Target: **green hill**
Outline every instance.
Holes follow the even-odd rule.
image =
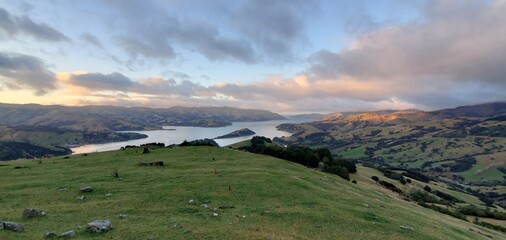
[[[407,202],[377,187],[367,176],[352,174],[350,178],[359,180],[358,184],[351,183],[337,176],[313,170],[294,163],[270,157],[242,152],[226,148],[206,147],[178,147],[174,148],[156,148],[146,155],[141,148],[129,148],[125,150],[45,159],[41,161],[21,160],[7,162],[0,167],[0,221],[14,221],[24,225],[26,231],[19,233],[0,230],[0,239],[41,239],[45,232],[52,231],[59,233],[70,230],[77,231],[77,239],[312,239],[490,239],[505,239],[506,235]],[[112,220],[113,230],[99,235],[92,235],[84,231],[86,223],[99,219]],[[20,216],[25,208],[43,209],[47,212],[46,216],[34,219],[25,219]],[[164,161],[164,167],[137,166],[141,162]],[[90,193],[79,193],[79,187],[90,184],[95,190]],[[415,230],[403,230],[399,226],[410,226]],[[113,177],[111,173],[118,171],[119,178]],[[119,214],[128,214],[127,218],[119,218]],[[77,200],[82,195],[86,196],[85,200]]]

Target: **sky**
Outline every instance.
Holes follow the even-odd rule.
[[[160,107],[183,106],[223,106],[264,109],[282,113],[322,113],[348,111],[392,109],[413,109],[430,110],[506,100],[506,0],[382,0],[211,0],[96,0],[79,1],[53,0],[22,1],[0,0],[0,102],[70,105],[103,105]]]

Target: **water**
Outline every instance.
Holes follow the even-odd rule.
[[[290,133],[277,130],[276,126],[283,123],[299,123],[308,121],[308,119],[287,119],[283,120],[256,122],[235,122],[230,126],[214,128],[196,127],[168,126],[162,128],[166,130],[142,131],[129,131],[133,132],[145,134],[149,137],[142,139],[102,144],[95,144],[85,145],[70,149],[76,154],[117,150],[127,145],[137,145],[154,142],[165,143],[166,145],[175,144],[179,144],[185,140],[189,141],[198,139],[213,138],[244,128],[248,128],[255,132],[259,136],[263,136],[271,138],[291,135]],[[252,135],[243,137],[220,139],[214,140],[221,146],[225,146],[252,138]]]

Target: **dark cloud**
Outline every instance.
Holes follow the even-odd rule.
[[[111,1],[110,4],[123,21],[119,21],[114,28],[120,28],[124,29],[123,33],[118,36],[119,42],[123,49],[128,52],[131,58],[130,62],[141,62],[142,58],[149,59],[163,60],[172,59],[179,55],[174,46],[182,46],[192,51],[196,51],[212,61],[231,60],[237,60],[246,63],[252,63],[256,62],[256,58],[254,50],[250,43],[244,39],[231,37],[226,36],[215,26],[204,21],[193,21],[189,19],[182,19],[175,15],[171,15],[156,4],[152,2],[130,2],[127,5],[122,2]]]
[[[41,60],[33,56],[18,54],[11,54],[0,52],[0,81],[4,82],[9,88],[31,88],[35,90],[37,95],[42,95],[48,92],[47,91],[55,89],[56,78],[53,72],[49,71]]]
[[[104,74],[100,73],[88,73],[82,74],[72,75],[70,79],[73,84],[95,90],[109,90],[124,91],[129,89],[136,84],[128,78],[123,75],[119,73]]]
[[[167,79],[157,78],[148,78],[138,81],[134,81],[127,77],[119,73],[104,74],[102,73],[87,73],[83,74],[73,74],[70,78],[70,82],[72,85],[84,87],[94,91],[120,91],[126,93],[132,93],[167,96],[171,95],[180,96],[184,96],[189,98],[193,96],[204,96],[209,94],[208,89],[197,83],[192,82],[188,80],[179,81],[179,82],[171,78]]]
[[[288,60],[292,58],[294,54],[294,46],[305,40],[305,24],[306,16],[316,12],[319,4],[315,1],[301,0],[290,1],[278,0],[253,0],[251,1],[244,1],[241,5],[238,10],[233,12],[231,21],[236,27],[245,37],[253,42],[255,47],[263,53],[268,59],[279,60],[281,59]]]
[[[15,36],[22,33],[33,37],[40,40],[56,42],[61,41],[70,41],[67,37],[55,29],[43,23],[37,23],[27,16],[15,16],[11,14],[5,9],[0,7],[0,30],[2,30],[10,36]]]
[[[82,39],[89,44],[90,44],[94,46],[99,48],[104,49],[104,48],[100,40],[94,35],[90,33],[83,33],[81,36]]]

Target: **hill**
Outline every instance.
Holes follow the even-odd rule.
[[[69,154],[72,151],[68,148],[86,144],[96,144],[119,141],[124,141],[136,139],[146,138],[147,135],[136,133],[131,133],[107,131],[85,131],[39,126],[16,126],[14,127],[0,126],[0,161],[21,158],[40,158],[48,155],[52,155],[56,156]]]
[[[506,207],[506,196],[504,192],[493,190],[489,187],[506,185],[506,162],[504,156],[506,149],[506,123],[502,117],[506,109],[506,103],[493,103],[474,106],[468,106],[429,112],[425,112],[416,110],[371,112],[347,114],[331,114],[319,121],[300,124],[282,124],[277,128],[294,133],[289,137],[274,140],[285,145],[296,144],[312,146],[325,146],[331,148],[333,153],[369,166],[382,167],[390,167],[415,170],[427,174],[445,182],[458,185],[470,192],[482,191],[486,195],[496,204]]]
[[[67,106],[51,106],[31,104],[24,105],[8,104],[0,104],[0,125],[13,126],[38,126],[62,128],[74,130],[95,131],[115,131],[159,129],[163,126],[171,125],[184,126],[217,127],[230,125],[233,122],[278,120],[284,118],[280,115],[269,111],[250,109],[242,109],[226,107],[187,107],[153,108],[132,107],[96,106],[71,107]]]
[[[221,136],[216,137],[215,139],[219,139],[232,138],[246,136],[254,135],[255,133],[255,132],[247,128],[244,128],[237,130]]]
[[[142,154],[143,150],[139,148],[128,148],[124,150],[73,156],[67,159],[60,157],[39,161],[27,160],[12,161],[0,166],[0,221],[14,221],[25,225],[25,232],[18,233],[0,230],[0,239],[39,239],[47,231],[63,232],[74,229],[80,239],[203,239],[425,239],[502,239],[506,238],[504,234],[424,208],[396,197],[380,188],[370,179],[367,171],[362,171],[365,175],[351,174],[352,179],[358,180],[358,184],[354,184],[337,176],[317,171],[283,160],[224,148],[208,147],[178,147],[174,148],[152,148],[149,154]],[[99,235],[92,235],[84,231],[85,224],[98,219],[112,220],[113,230]],[[38,219],[20,218],[24,208],[28,207],[45,210],[48,215]],[[164,161],[164,167],[149,167],[137,165],[141,162]],[[90,193],[79,193],[79,187],[90,184],[95,189]]]

